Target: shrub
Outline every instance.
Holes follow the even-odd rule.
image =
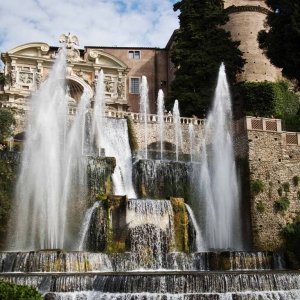
[[[15,125],[15,120],[13,114],[10,110],[4,108],[0,108],[0,142],[2,142],[7,138],[13,133],[13,125]]]
[[[264,190],[264,184],[260,179],[256,179],[251,182],[251,192],[253,196],[256,196]]]
[[[265,202],[264,204],[262,201],[259,201],[256,206],[257,209],[260,213],[264,213],[266,208]]]
[[[20,300],[24,299],[29,300],[43,300],[42,296],[37,290],[32,287],[20,285],[18,285],[11,283],[0,281],[0,299],[3,300],[15,300],[20,299]]]
[[[284,81],[280,81],[275,83],[269,82],[248,82],[242,83],[237,86],[237,93],[243,98],[244,106],[244,113],[248,115],[257,115],[261,116],[266,117],[274,116],[279,118],[283,118],[296,115],[299,108],[299,96],[289,89],[288,83]]]
[[[282,197],[277,200],[276,200],[274,204],[277,211],[286,211],[288,208],[290,204],[290,202],[288,198],[286,197]]]
[[[278,191],[278,195],[281,197],[283,193],[282,187],[281,187],[276,191]]]
[[[133,126],[133,122],[131,117],[129,116],[127,116],[127,121],[128,131],[129,141],[130,147],[132,152],[136,151],[138,149],[138,145],[136,135]]]

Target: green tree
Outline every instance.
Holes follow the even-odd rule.
[[[0,143],[2,142],[13,133],[13,125],[15,125],[15,120],[13,114],[10,110],[3,108],[1,108],[0,111]]]
[[[0,299],[3,300],[42,300],[43,298],[42,296],[37,290],[32,287],[20,285],[18,285],[11,283],[0,281]]]
[[[222,0],[181,0],[174,5],[174,11],[180,10],[179,21],[180,19],[180,28],[175,32],[174,43],[171,54],[172,61],[177,69],[175,78],[171,86],[172,94],[169,100],[169,107],[177,98],[180,103],[180,109],[183,115],[188,116],[195,114],[199,116],[206,114],[210,106],[213,96],[219,67],[222,61],[225,63],[227,75],[230,82],[234,82],[237,72],[240,72],[245,62],[242,57],[242,53],[238,48],[239,42],[232,41],[229,32],[225,31],[222,27],[228,20],[228,15],[224,9]]]
[[[297,79],[298,83],[300,82],[300,4],[299,0],[267,0],[266,3],[273,10],[269,12],[267,19],[267,24],[270,30],[264,30],[259,33],[258,39],[260,46],[265,52],[267,56],[275,66],[282,68],[283,75],[290,79]]]

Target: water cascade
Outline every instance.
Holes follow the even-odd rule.
[[[144,145],[145,157],[143,158],[147,159],[148,157],[148,151],[147,147],[148,143],[148,123],[149,105],[148,86],[147,80],[146,76],[142,76],[142,81],[140,87],[140,113],[141,113],[143,117],[144,127]]]
[[[131,150],[129,144],[127,122],[123,119],[114,119],[105,117],[105,105],[104,82],[104,74],[102,69],[98,77],[95,99],[93,118],[93,128],[95,143],[98,149],[99,155],[101,154],[101,149],[104,149],[106,157],[115,157],[116,161],[116,169],[113,176],[114,193],[118,195],[127,195],[131,198],[135,198],[135,194],[132,182],[132,159]]]
[[[165,111],[164,100],[164,94],[162,90],[160,89],[158,93],[157,103],[157,107],[158,123],[159,124],[158,129],[159,138],[160,146],[160,160],[164,159],[163,158],[163,152],[164,130],[164,115]]]
[[[95,209],[99,206],[99,202],[95,202],[93,206],[91,207],[86,211],[82,226],[81,225],[81,230],[79,234],[79,240],[78,247],[78,251],[83,251],[84,249],[86,237],[87,233],[89,229],[92,216],[93,213]]]
[[[176,161],[178,161],[179,157],[179,152],[181,148],[182,142],[182,136],[181,129],[180,118],[179,105],[178,100],[175,100],[173,110],[173,117],[175,136],[176,155]]]
[[[196,232],[196,252],[201,252],[205,251],[205,244],[202,235],[202,233],[199,226],[197,222],[194,214],[192,209],[191,208],[188,204],[185,204],[187,210],[192,223],[194,228]]]
[[[225,67],[222,63],[219,73],[212,111],[209,113],[205,128],[205,137],[202,149],[202,162],[200,180],[201,191],[205,198],[206,209],[205,214],[206,218],[205,239],[209,248],[218,249],[243,249],[241,218],[241,211],[237,180],[236,169],[234,158],[233,146],[231,130],[232,115],[231,108],[231,98],[225,72]],[[206,154],[210,148],[210,156]]]
[[[116,161],[116,167],[113,176],[114,195],[126,195],[130,198],[136,198],[132,180],[132,156],[130,147],[129,143],[128,132],[128,128],[126,119],[105,118],[104,121],[102,135],[102,141],[105,148],[105,152],[106,156],[111,157],[115,157]]]

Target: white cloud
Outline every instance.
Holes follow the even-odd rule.
[[[76,34],[79,38],[81,47],[86,45],[103,46],[137,46],[164,47],[172,33],[178,26],[177,13],[174,13],[172,7],[175,0],[77,0],[12,0],[8,1],[1,1],[0,6],[0,18],[1,22],[0,31],[0,51],[5,52],[19,44],[38,41],[45,42],[51,45],[58,45],[58,39],[61,33],[66,33]]]

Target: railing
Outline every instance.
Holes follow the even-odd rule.
[[[105,113],[106,117],[123,118],[127,116],[130,116],[134,122],[144,122],[145,120],[145,115],[141,113],[126,112],[120,111],[106,111]],[[183,124],[204,125],[205,125],[205,119],[191,118],[181,117],[180,119],[180,123]],[[146,119],[147,117],[147,123],[158,123],[158,115],[154,114],[147,114]],[[164,122],[167,123],[174,123],[173,116],[171,115],[166,114],[165,116],[164,114]]]
[[[264,118],[250,117],[249,116],[244,119],[237,121],[236,126],[236,132],[239,133],[244,129],[248,130],[252,130],[272,132],[277,132],[281,134],[281,136],[283,144],[290,145],[296,145],[300,146],[300,133],[294,132],[288,132],[282,131],[282,128],[281,119],[268,118]]]

